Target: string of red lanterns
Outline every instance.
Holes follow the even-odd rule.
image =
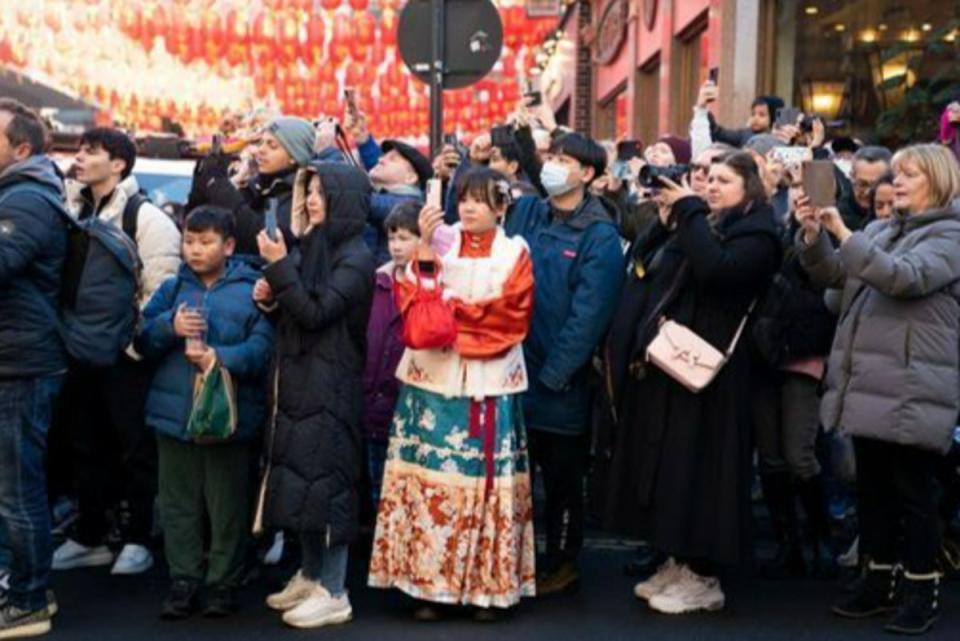
[[[260,11],[252,14],[245,1],[223,10],[203,0],[172,0],[132,3],[116,0],[85,0],[91,6],[109,5],[109,12],[91,12],[87,29],[99,30],[109,18],[121,32],[149,52],[159,41],[168,53],[184,65],[204,65],[223,78],[251,77],[255,101],[273,98],[282,112],[312,118],[321,114],[343,117],[342,91],[345,86],[357,87],[361,108],[369,115],[372,130],[380,136],[425,136],[429,128],[427,87],[414,80],[400,60],[396,35],[401,0],[380,0],[372,10],[368,0],[265,0]],[[506,116],[520,95],[518,78],[534,64],[535,48],[555,27],[554,19],[528,19],[522,5],[502,6],[505,52],[492,76],[471,88],[444,93],[445,128],[467,134],[485,129]],[[149,109],[136,98],[95,85],[77,88],[80,93],[116,111],[131,112],[130,121],[147,130],[159,116],[181,121],[187,130],[198,131],[215,124],[222,114],[215,108],[180,103],[175,96],[165,101],[149,100]],[[28,67],[29,61],[20,60],[0,36],[0,62]],[[55,33],[61,28],[59,12],[45,8],[41,27]],[[17,14],[20,28],[37,28],[36,20]]]

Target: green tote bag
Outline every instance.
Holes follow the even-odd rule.
[[[187,428],[187,436],[197,443],[213,443],[227,440],[234,435],[237,426],[236,389],[229,371],[224,367],[218,364],[205,373],[198,374],[195,382],[193,406]]]

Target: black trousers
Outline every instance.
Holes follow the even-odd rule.
[[[68,413],[80,514],[74,536],[80,544],[91,546],[101,545],[108,531],[107,511],[117,500],[126,500],[130,508],[130,520],[123,525],[124,542],[145,545],[150,541],[154,499],[157,489],[157,455],[155,438],[145,424],[145,404],[151,378],[151,369],[146,365],[124,357],[117,365],[109,368],[75,368],[68,377],[62,405]]]
[[[917,448],[864,438],[853,438],[857,464],[857,494],[860,531],[860,551],[877,563],[884,564],[902,563],[907,571],[916,574],[926,574],[936,571],[941,542],[936,475],[941,466],[942,457],[935,453]]]
[[[540,468],[545,494],[544,510],[547,548],[546,567],[548,571],[563,562],[576,561],[583,546],[584,532],[584,482],[589,451],[589,442],[587,434],[570,436],[531,428],[528,433],[531,462]]]

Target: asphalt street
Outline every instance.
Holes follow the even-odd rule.
[[[627,550],[592,547],[584,551],[581,590],[571,595],[525,601],[512,615],[495,623],[477,623],[468,618],[428,624],[412,621],[408,603],[395,593],[365,588],[362,563],[352,563],[350,585],[355,618],[351,624],[311,631],[290,630],[262,602],[270,587],[267,577],[243,589],[241,611],[229,619],[207,620],[199,616],[182,622],[162,622],[157,615],[168,585],[162,569],[158,567],[143,577],[111,578],[107,568],[60,572],[53,575],[60,608],[51,639],[58,641],[208,640],[213,641],[282,641],[300,638],[350,640],[386,640],[449,641],[542,639],[554,641],[588,639],[592,641],[681,639],[695,641],[786,639],[820,641],[892,638],[882,632],[882,620],[851,622],[834,618],[828,610],[838,591],[833,584],[808,580],[773,582],[741,577],[728,581],[726,588],[728,606],[722,613],[670,616],[654,613],[632,596],[633,579],[623,573],[624,564],[632,557]],[[944,614],[935,629],[924,638],[933,641],[960,640],[960,582],[944,588]]]

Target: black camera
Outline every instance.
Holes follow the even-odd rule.
[[[688,174],[690,170],[689,165],[683,164],[662,166],[644,165],[641,169],[639,175],[639,181],[640,185],[646,188],[658,188],[666,186],[660,179],[665,178],[675,183],[680,184],[684,176]]]

